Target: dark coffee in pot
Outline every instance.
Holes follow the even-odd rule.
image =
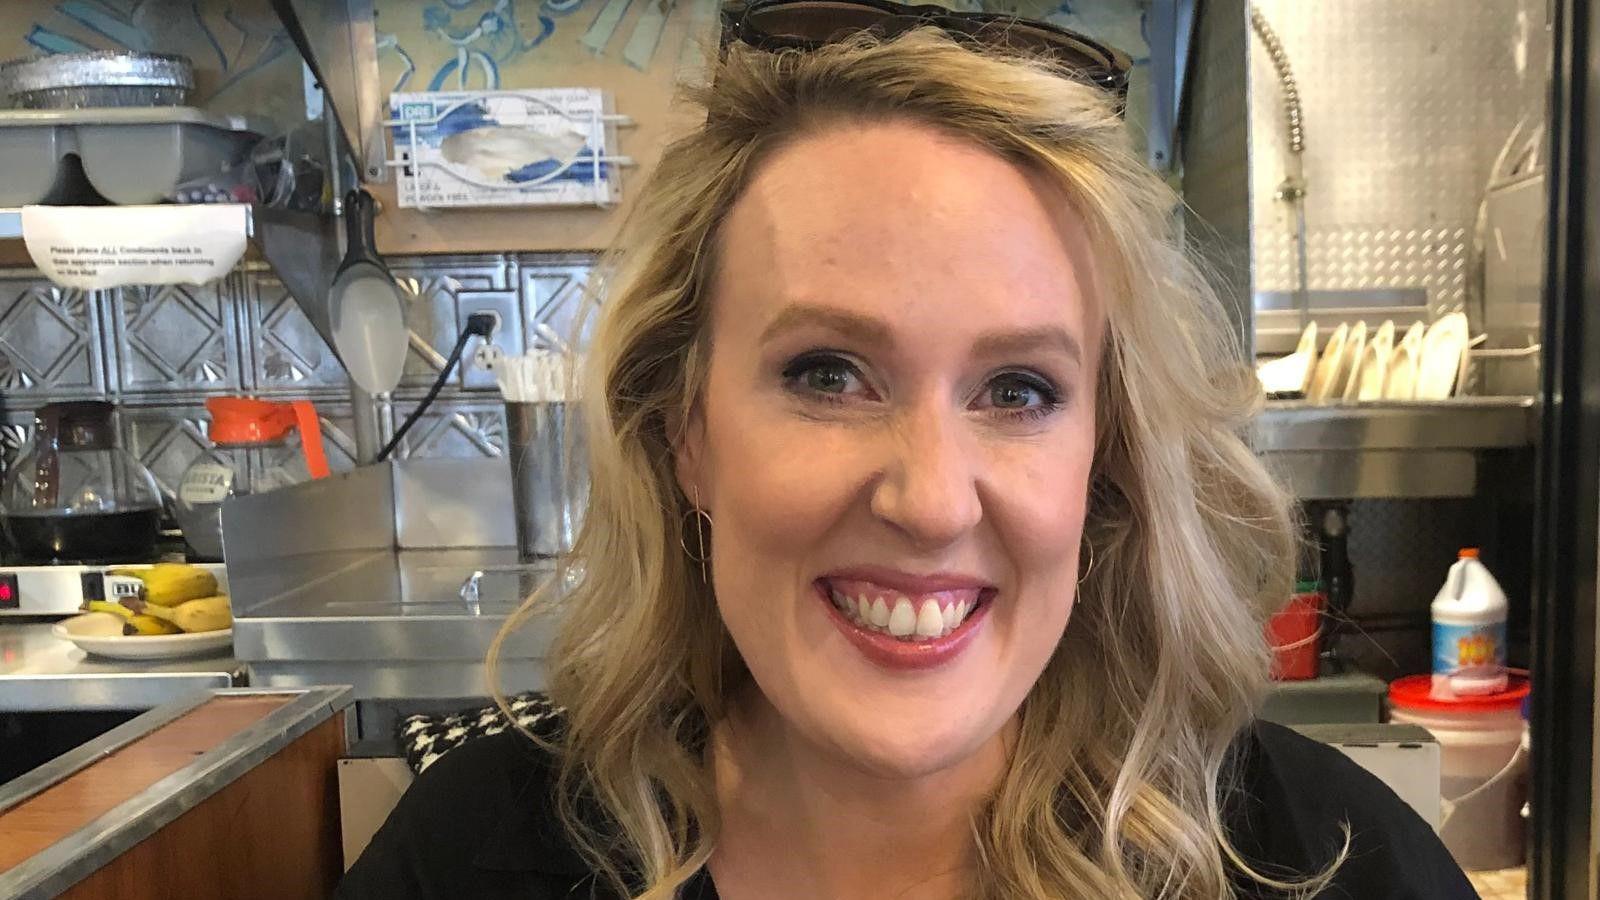
[[[14,562],[38,564],[67,562],[97,564],[148,561],[154,557],[161,512],[159,508],[114,513],[94,514],[7,515],[0,518]]]

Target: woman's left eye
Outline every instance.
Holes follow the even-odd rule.
[[[979,406],[989,407],[1009,415],[1019,415],[1027,417],[1038,417],[1049,414],[1060,406],[1060,393],[1048,382],[1040,377],[1024,373],[1004,373],[992,379],[985,388]]]

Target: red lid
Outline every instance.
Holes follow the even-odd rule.
[[[311,476],[318,479],[328,477],[329,471],[321,436],[320,422],[314,406],[307,400],[276,402],[239,397],[212,397],[205,402],[212,419],[208,434],[213,442],[219,444],[256,444],[274,441],[297,429],[301,439],[301,449]]]
[[[1479,548],[1474,547],[1460,548],[1458,559],[1477,559],[1481,556]]]
[[[227,444],[259,443],[278,440],[296,427],[292,404],[237,397],[214,397],[205,402],[212,419],[208,434],[213,442]]]
[[[1432,676],[1428,674],[1401,677],[1390,684],[1389,697],[1392,706],[1404,709],[1450,712],[1498,712],[1519,710],[1523,699],[1530,693],[1529,681],[1525,676],[1509,675],[1506,689],[1498,693],[1460,697],[1453,700],[1443,700],[1432,697]]]

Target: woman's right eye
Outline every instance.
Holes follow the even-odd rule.
[[[854,364],[837,355],[829,354],[810,354],[796,359],[785,368],[783,375],[785,382],[793,389],[807,393],[821,395],[823,399],[836,400],[843,395],[865,393],[865,386],[859,370]]]

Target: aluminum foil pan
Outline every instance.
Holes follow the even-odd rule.
[[[67,109],[93,107],[141,106],[177,106],[186,104],[194,86],[193,67],[185,57],[115,51],[102,51],[22,59],[0,64],[0,91],[9,96],[12,106],[27,109]]]

